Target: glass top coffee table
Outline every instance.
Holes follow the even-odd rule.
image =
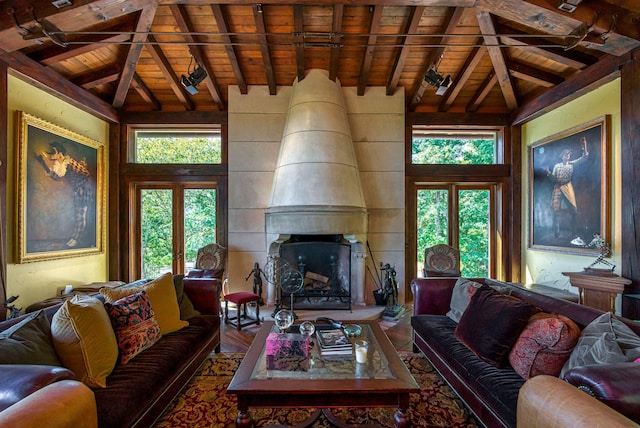
[[[257,334],[227,389],[227,393],[237,395],[238,407],[236,426],[243,428],[253,426],[249,408],[312,408],[317,409],[306,423],[311,424],[322,412],[334,425],[343,426],[330,412],[331,408],[372,407],[397,407],[394,417],[395,427],[406,428],[412,426],[408,412],[410,393],[417,393],[420,389],[398,354],[396,350],[376,321],[345,321],[344,324],[353,323],[362,326],[362,335],[351,340],[367,340],[369,344],[366,364],[355,363],[355,355],[341,356],[320,356],[317,343],[311,348],[309,369],[305,371],[291,371],[267,370],[265,350],[266,339],[269,333],[278,331],[272,322],[265,322]]]

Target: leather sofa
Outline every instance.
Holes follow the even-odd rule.
[[[430,277],[413,279],[410,286],[414,297],[414,309],[411,321],[414,334],[414,347],[423,352],[437,370],[477,418],[488,427],[516,427],[518,415],[518,395],[526,381],[510,367],[495,367],[478,358],[473,352],[456,338],[454,334],[457,324],[445,315],[449,311],[454,286],[459,278],[453,277]],[[575,374],[571,373],[573,385],[567,384],[572,392],[578,386],[616,413],[620,413],[636,421],[640,421],[640,397],[637,387],[640,383],[640,364],[624,363],[604,367],[594,366],[578,367]],[[501,283],[507,293],[533,305],[545,312],[560,314],[571,318],[581,329],[601,315],[601,311],[566,300],[536,293],[516,284]],[[621,318],[636,334],[640,334],[640,324]],[[486,283],[492,280],[476,279],[477,283]],[[542,424],[529,426],[563,426]],[[534,377],[528,381],[541,382]]]
[[[0,427],[90,427],[97,426],[101,428],[150,427],[187,383],[212,351],[220,352],[220,281],[212,278],[183,278],[184,291],[201,315],[188,319],[189,325],[178,331],[165,335],[151,347],[143,351],[125,365],[118,364],[107,378],[107,388],[90,388],[74,380],[75,374],[69,370],[59,367],[50,366],[0,365]],[[20,321],[25,316],[0,322],[0,332]],[[57,305],[44,309],[49,321],[61,305]]]

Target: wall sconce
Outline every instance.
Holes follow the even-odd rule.
[[[430,68],[425,75],[424,80],[430,85],[437,88],[436,94],[442,96],[450,86],[452,82],[451,76],[449,75],[445,77],[437,72],[434,68]]]
[[[198,93],[197,85],[201,83],[207,76],[206,72],[197,62],[194,69],[190,71],[188,76],[182,75],[180,80],[185,89],[192,95],[194,95]]]

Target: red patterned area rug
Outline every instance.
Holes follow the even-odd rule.
[[[212,355],[201,368],[156,424],[155,428],[222,428],[233,427],[237,412],[235,396],[226,394],[226,388],[243,358],[245,353],[221,353]],[[424,356],[404,351],[399,354],[421,388],[421,393],[411,395],[410,413],[414,427],[447,427],[455,428],[478,427],[477,422]],[[276,425],[289,426],[299,424],[310,416],[312,409],[268,409],[251,409],[250,412],[257,427]],[[391,408],[369,409],[355,409],[334,409],[334,414],[341,420],[349,424],[376,424],[386,427],[393,427],[393,414],[396,410]],[[322,415],[311,427],[317,428],[333,427]]]

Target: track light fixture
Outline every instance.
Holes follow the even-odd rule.
[[[436,93],[438,95],[443,95],[451,84],[452,80],[450,75],[445,77],[437,72],[434,68],[430,68],[425,75],[424,80],[430,85],[437,88]]]
[[[190,94],[194,95],[198,93],[197,85],[201,83],[207,76],[206,72],[196,61],[195,67],[189,72],[188,76],[182,75],[181,78],[181,83]],[[191,61],[189,67],[191,70]]]

